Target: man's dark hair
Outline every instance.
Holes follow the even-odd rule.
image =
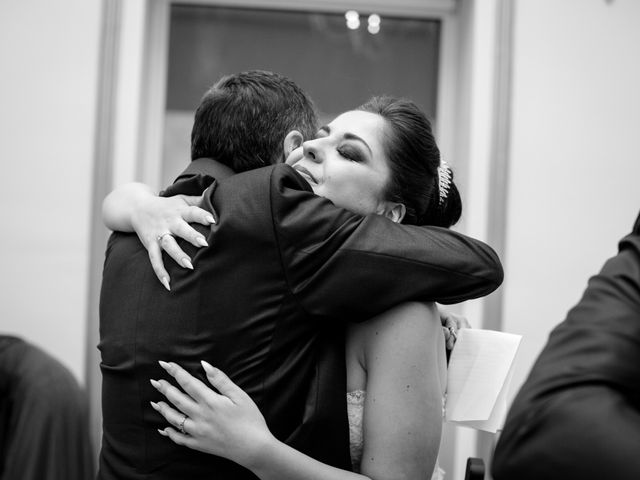
[[[283,141],[287,133],[292,130],[299,130],[305,139],[313,138],[317,129],[317,120],[315,108],[309,96],[291,80],[281,75],[265,71],[254,70],[230,75],[223,77],[207,91],[196,111],[191,138],[191,160],[206,157],[214,159],[228,166],[238,173],[279,162],[283,156]]]

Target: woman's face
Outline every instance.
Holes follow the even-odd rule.
[[[319,130],[316,139],[304,142],[302,147],[291,154],[286,162],[301,174],[311,186],[315,194],[329,199],[336,205],[359,214],[384,213],[385,203],[383,193],[389,179],[390,173],[382,142],[386,120],[376,114],[358,111],[350,111],[339,116],[330,123]]]

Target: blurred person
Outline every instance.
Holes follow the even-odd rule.
[[[144,248],[133,234],[114,234],[107,249],[101,306],[101,350],[103,355],[104,399],[110,399],[112,411],[105,410],[105,427],[115,420],[109,439],[117,450],[116,440],[127,438],[120,452],[131,451],[144,440],[144,468],[156,478],[207,478],[216,473],[220,478],[255,478],[248,471],[218,457],[171,446],[152,430],[163,425],[159,417],[142,411],[143,422],[136,421],[137,405],[154,398],[146,379],[152,378],[157,360],[171,357],[195,373],[197,362],[203,358],[223,367],[256,401],[276,437],[319,460],[340,468],[350,468],[345,391],[343,323],[367,319],[407,299],[457,301],[488,293],[500,284],[503,272],[493,251],[483,244],[443,228],[402,227],[383,218],[384,214],[399,221],[410,209],[392,200],[381,202],[381,215],[364,217],[339,208],[314,193],[307,181],[313,174],[282,165],[238,174],[223,170],[214,157],[198,163],[197,170],[216,165],[213,177],[191,176],[192,169],[164,193],[194,193],[211,183],[203,205],[209,215],[221,215],[213,227],[195,227],[211,246],[197,251],[190,245],[197,268],[193,273],[172,267],[172,293],[162,292],[149,278],[154,272],[145,262]],[[355,174],[371,187],[384,177],[368,161],[365,170]],[[283,132],[285,153],[302,140],[302,135]],[[433,196],[421,201],[439,201],[435,183],[436,163],[429,166]],[[364,189],[358,200],[372,200],[374,196]],[[253,112],[260,112],[260,101],[251,104]],[[159,232],[161,243],[172,238]],[[187,429],[186,419],[175,427]],[[142,240],[151,238],[148,233],[139,233]],[[408,284],[393,279],[391,271]],[[425,212],[410,212],[414,219]]]
[[[94,463],[94,454],[90,441],[87,397],[70,371],[56,359],[25,340],[14,336],[0,335],[0,480],[86,480],[95,476]]]
[[[620,241],[618,254],[607,261],[599,273],[591,278],[581,300],[552,332],[546,345],[512,404],[494,453],[492,472],[494,479],[563,479],[600,480],[606,478],[629,480],[640,478],[640,342],[640,214],[631,233]]]

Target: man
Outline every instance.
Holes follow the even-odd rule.
[[[630,480],[640,478],[640,342],[640,214],[632,232],[619,242],[619,253],[607,261],[599,274],[591,278],[580,302],[569,312],[565,321],[556,327],[512,405],[495,451],[492,472],[495,480],[510,479],[563,479],[599,480],[607,478]]]
[[[197,111],[192,135],[193,161],[182,176],[164,194],[197,194],[210,185],[204,208],[220,216],[213,228],[197,227],[211,246],[197,251],[189,245],[182,246],[198,265],[194,272],[169,266],[172,281],[170,294],[155,281],[145,251],[134,234],[113,234],[107,249],[101,298],[101,336],[104,432],[99,478],[227,478],[231,479],[254,478],[251,473],[226,460],[176,446],[157,433],[165,421],[147,405],[160,399],[148,380],[165,376],[156,361],[172,360],[197,373],[202,359],[222,368],[256,401],[274,434],[296,448],[334,466],[350,469],[344,383],[344,342],[339,322],[364,320],[408,299],[456,302],[489,293],[501,283],[502,271],[496,255],[487,246],[449,230],[398,226],[376,216],[364,218],[341,209],[312,194],[305,180],[285,168],[251,169],[279,161],[297,146],[297,136],[287,134],[296,129],[307,135],[314,111],[308,97],[293,83],[277,75],[264,72],[249,72],[224,78],[205,96]],[[271,143],[273,138],[281,138],[277,148]],[[249,170],[237,176],[232,170]]]

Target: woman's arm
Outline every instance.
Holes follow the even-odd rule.
[[[151,405],[173,425],[159,432],[176,443],[197,450],[227,458],[249,469],[263,480],[304,480],[308,479],[329,480],[371,479],[375,480],[429,478],[436,462],[442,427],[442,397],[446,382],[444,343],[439,316],[434,306],[413,303],[400,306],[356,328],[361,329],[363,364],[367,367],[365,419],[365,442],[364,459],[361,465],[362,475],[328,466],[317,461],[277,440],[270,432],[255,403],[222,372],[203,362],[208,380],[220,395],[175,364],[160,363],[178,382],[187,395],[163,380],[151,382],[178,410],[163,402]],[[185,434],[179,431],[182,424]]]
[[[103,221],[107,227],[115,231],[128,232],[135,232],[148,252],[155,273],[159,280],[168,288],[169,276],[164,267],[162,256],[162,250],[166,251],[177,263],[186,268],[192,268],[191,260],[178,245],[173,236],[181,237],[196,246],[207,246],[206,238],[190,226],[189,221],[209,225],[215,221],[211,213],[198,207],[202,197],[179,195],[172,197],[159,197],[147,185],[140,183],[129,183],[115,189],[104,199],[102,209]]]
[[[360,345],[362,364],[366,373],[366,394],[363,423],[364,435],[364,449],[360,469],[363,474],[373,478],[416,479],[430,479],[435,466],[442,433],[442,400],[446,384],[446,361],[443,335],[438,312],[433,304],[407,303],[386,312],[365,323],[351,326],[349,334],[349,345]]]
[[[277,440],[270,432],[263,417],[250,397],[223,373],[202,361],[209,382],[221,393],[218,394],[174,363],[161,362],[161,366],[177,380],[188,396],[164,380],[150,382],[179,410],[174,409],[164,402],[152,403],[153,408],[163,415],[173,426],[158,431],[176,443],[193,449],[227,458],[247,468],[263,480],[385,480],[392,477],[368,477],[321,463]],[[181,424],[186,434],[179,433]]]
[[[134,182],[117,187],[103,199],[102,210],[103,224],[113,231],[130,232],[134,231],[132,218],[139,204],[150,198],[158,196],[150,187],[144,184]]]

